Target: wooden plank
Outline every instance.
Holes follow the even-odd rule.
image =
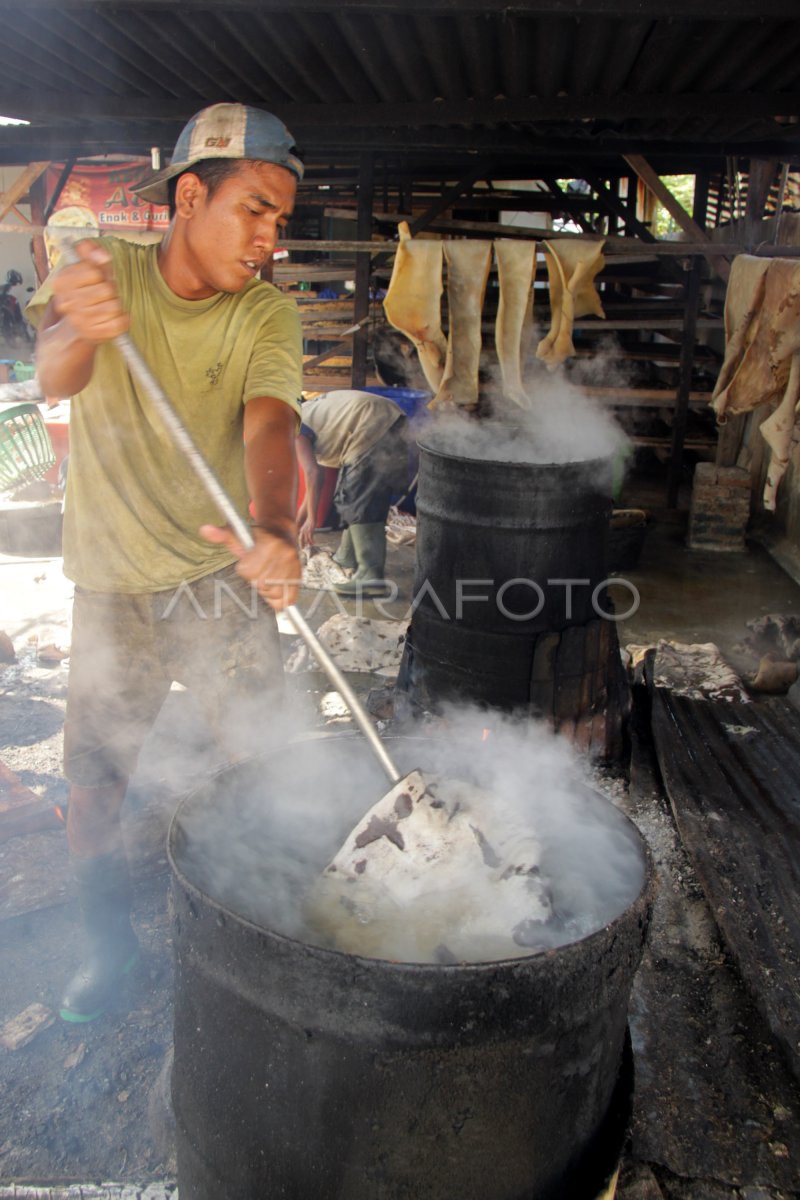
[[[46,219],[46,196],[45,179],[43,174],[30,185],[30,204],[32,223],[36,225],[44,224]],[[37,233],[32,236],[31,246],[32,254],[38,285],[42,284],[48,276],[50,268],[44,238],[41,233]]]
[[[555,685],[554,706],[555,728],[569,735],[574,732],[575,722],[581,711],[581,701],[586,670],[585,651],[586,626],[568,626],[561,634],[555,665]]]
[[[628,434],[628,439],[633,445],[652,448],[670,448],[673,440],[668,436],[661,437],[635,434]],[[713,437],[685,437],[684,442],[684,450],[711,452],[715,450],[717,445],[717,438]]]
[[[359,328],[353,339],[351,384],[353,388],[360,388],[366,385],[367,365],[368,333],[365,323],[370,314],[370,278],[371,270],[370,253],[360,251],[356,256],[354,308],[354,319]],[[370,234],[374,184],[374,156],[366,151],[360,156],[358,195],[357,226],[357,240],[366,241]]]
[[[604,254],[607,258],[635,256],[638,261],[648,261],[653,257],[690,257],[699,253],[705,257],[730,256],[747,252],[763,257],[800,257],[800,246],[764,244],[749,250],[744,242],[711,243],[707,240],[690,242],[676,241],[661,241],[645,242],[632,238],[605,238]],[[281,249],[333,253],[351,253],[365,251],[376,254],[397,250],[397,243],[392,241],[326,240],[296,239],[288,238],[281,241]],[[525,231],[525,240],[584,240],[584,235],[559,231],[529,229]],[[28,227],[5,224],[0,226],[0,233],[19,233],[29,237],[33,231]],[[493,223],[476,223],[475,232],[493,232]],[[513,232],[514,226],[499,226],[504,235]],[[302,264],[285,264],[296,271]],[[276,264],[276,272],[285,268],[283,264]]]
[[[0,814],[3,814],[19,806],[40,802],[40,797],[23,783],[15,773],[0,759]]]
[[[660,688],[654,690],[652,723],[658,761],[683,844],[691,858],[722,935],[755,1002],[800,1078],[800,994],[797,987],[800,964],[800,797],[798,786],[798,747],[800,743],[800,715],[788,700],[769,700],[753,705],[718,701],[696,701]]]
[[[581,385],[581,390],[612,407],[638,407],[675,409],[676,395],[674,391],[663,389],[635,388],[604,388]],[[709,406],[712,392],[690,392],[687,397],[690,408],[704,409]]]
[[[537,635],[533,658],[529,696],[531,712],[534,717],[550,720],[554,717],[555,685],[555,662],[561,635],[555,631]]]
[[[19,805],[6,811],[0,812],[0,844],[5,843],[16,837],[51,830],[63,829],[63,823],[59,818],[53,805],[37,796],[34,802]]]
[[[329,390],[346,388],[350,387],[350,372],[349,368],[338,375],[331,372],[317,375],[311,372],[303,377],[303,391],[309,391],[320,392]],[[381,386],[381,381],[374,375],[368,375],[365,386]]]

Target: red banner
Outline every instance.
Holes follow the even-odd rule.
[[[135,195],[131,188],[151,173],[150,159],[142,158],[117,163],[81,164],[74,166],[53,211],[69,208],[85,209],[94,214],[101,231],[108,233],[138,231],[165,230],[169,222],[168,208],[146,202]],[[51,164],[46,173],[47,194],[52,194],[61,176],[63,165]]]

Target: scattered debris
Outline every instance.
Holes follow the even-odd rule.
[[[773,694],[784,694],[797,681],[799,671],[798,662],[779,658],[776,654],[770,652],[761,657],[756,675],[748,682],[748,687],[754,691]]]
[[[325,693],[320,701],[319,707],[320,715],[328,722],[347,720],[351,720],[351,714],[347,705],[338,691],[331,691]]]
[[[19,776],[0,759],[0,813],[8,810],[13,807],[40,801],[40,797],[19,780]]]
[[[745,703],[751,702],[740,677],[723,657],[718,647],[713,643],[688,644],[662,639],[656,645],[653,679],[656,687],[668,689],[674,694],[697,700],[706,699]],[[628,645],[627,650],[634,668],[640,663],[652,646]]]
[[[17,657],[11,639],[4,631],[0,631],[0,662],[10,664],[16,663]]]
[[[37,647],[37,662],[47,664],[59,664],[69,657],[69,649],[63,649],[58,647],[52,643]]]
[[[348,579],[351,573],[335,562],[331,552],[320,547],[310,547],[302,552],[303,564],[302,586],[309,589],[318,590],[333,590],[335,584],[340,583]]]
[[[0,1186],[0,1200],[178,1200],[178,1192],[177,1185],[173,1183],[151,1183],[146,1186],[107,1182],[109,1183],[72,1185],[61,1187],[35,1187],[23,1185],[12,1185],[8,1188]]]
[[[401,511],[394,505],[389,511],[387,519],[387,542],[394,546],[415,545],[416,539],[416,517],[409,513]]]
[[[800,617],[794,615],[768,614],[746,622],[746,626],[751,632],[751,636],[745,639],[757,657],[773,651],[778,659],[795,661],[800,659]]]
[[[357,617],[338,612],[322,624],[317,632],[319,639],[332,656],[341,670],[357,672],[370,672],[395,676],[399,667],[408,626],[407,622]],[[290,656],[286,666],[287,671],[294,674],[315,669],[316,663],[306,646],[302,643]]]
[[[63,1064],[65,1070],[69,1071],[73,1069],[81,1063],[85,1057],[87,1050],[86,1042],[82,1042],[64,1059]]]
[[[381,720],[391,720],[395,714],[395,685],[392,683],[380,688],[374,688],[369,691],[366,701],[366,706],[371,715]]]
[[[5,1023],[0,1030],[0,1043],[11,1051],[16,1051],[29,1043],[39,1032],[53,1024],[55,1017],[54,1013],[43,1004],[36,1002],[30,1005],[15,1017]]]

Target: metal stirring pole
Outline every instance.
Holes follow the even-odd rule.
[[[175,444],[183,453],[208,494],[246,549],[251,550],[256,545],[250,529],[182,422],[160,384],[150,370],[129,334],[123,333],[113,339],[131,374],[160,415]],[[284,611],[298,634],[305,642],[337,691],[342,695],[354,719],[391,782],[396,784],[403,776],[390,757],[370,717],[346,679],[295,605],[288,605]],[[71,263],[80,261],[72,246],[62,243],[62,251]]]

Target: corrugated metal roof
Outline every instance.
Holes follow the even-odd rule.
[[[0,2],[0,112],[29,119],[32,126],[5,130],[0,134],[0,162],[114,150],[145,152],[154,144],[169,150],[183,122],[202,105],[229,98],[277,110],[313,157],[342,158],[367,148],[426,157],[491,151],[509,161],[545,158],[557,165],[581,157],[613,158],[624,149],[660,157],[666,170],[694,159],[718,159],[726,154],[800,157],[800,139],[789,120],[800,115],[797,63],[800,59],[800,19],[785,17],[786,4],[720,0],[671,6],[669,16],[655,0],[543,0],[532,4],[457,3],[453,0],[344,0],[112,0]]]

